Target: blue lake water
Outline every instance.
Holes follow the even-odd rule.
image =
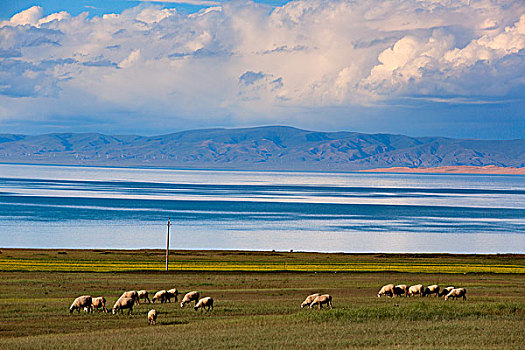
[[[323,251],[330,252],[404,252],[525,253],[525,176],[505,175],[448,175],[365,173],[320,173],[186,170],[17,165],[0,164],[0,247],[109,248],[165,248],[166,220],[171,217],[172,225],[171,249],[217,249]]]

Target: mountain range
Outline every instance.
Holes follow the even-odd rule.
[[[441,137],[415,137],[387,134],[368,134],[353,132],[323,132],[303,130],[285,126],[269,126],[265,127],[230,129],[212,129],[192,130],[156,136],[120,135],[107,135],[96,133],[57,133],[37,135],[0,134],[0,163],[13,163],[107,166],[141,166],[208,169],[298,170],[315,171],[347,171],[395,167],[488,166],[509,167],[525,167],[525,139],[499,140],[457,139]]]

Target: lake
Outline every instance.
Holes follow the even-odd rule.
[[[0,164],[0,247],[43,248],[165,248],[167,219],[172,220],[170,249],[207,249],[282,250],[336,252],[438,252],[461,253],[525,253],[525,176],[511,175],[396,174],[388,173],[324,173],[190,170],[28,165]]]

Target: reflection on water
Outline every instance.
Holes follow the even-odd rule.
[[[336,173],[260,172],[98,168],[15,165],[0,165],[0,247],[28,247],[161,248],[165,238],[165,223],[168,217],[172,218],[174,233],[172,248],[189,249],[212,249],[299,250],[365,252],[525,252],[525,176]]]

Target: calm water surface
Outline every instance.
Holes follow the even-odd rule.
[[[512,175],[456,175],[274,172],[137,169],[19,165],[0,164],[0,247],[111,248],[161,248],[165,246],[166,220],[171,217],[173,237],[171,249],[204,249],[297,250],[351,252],[426,252],[525,253],[525,177]]]

